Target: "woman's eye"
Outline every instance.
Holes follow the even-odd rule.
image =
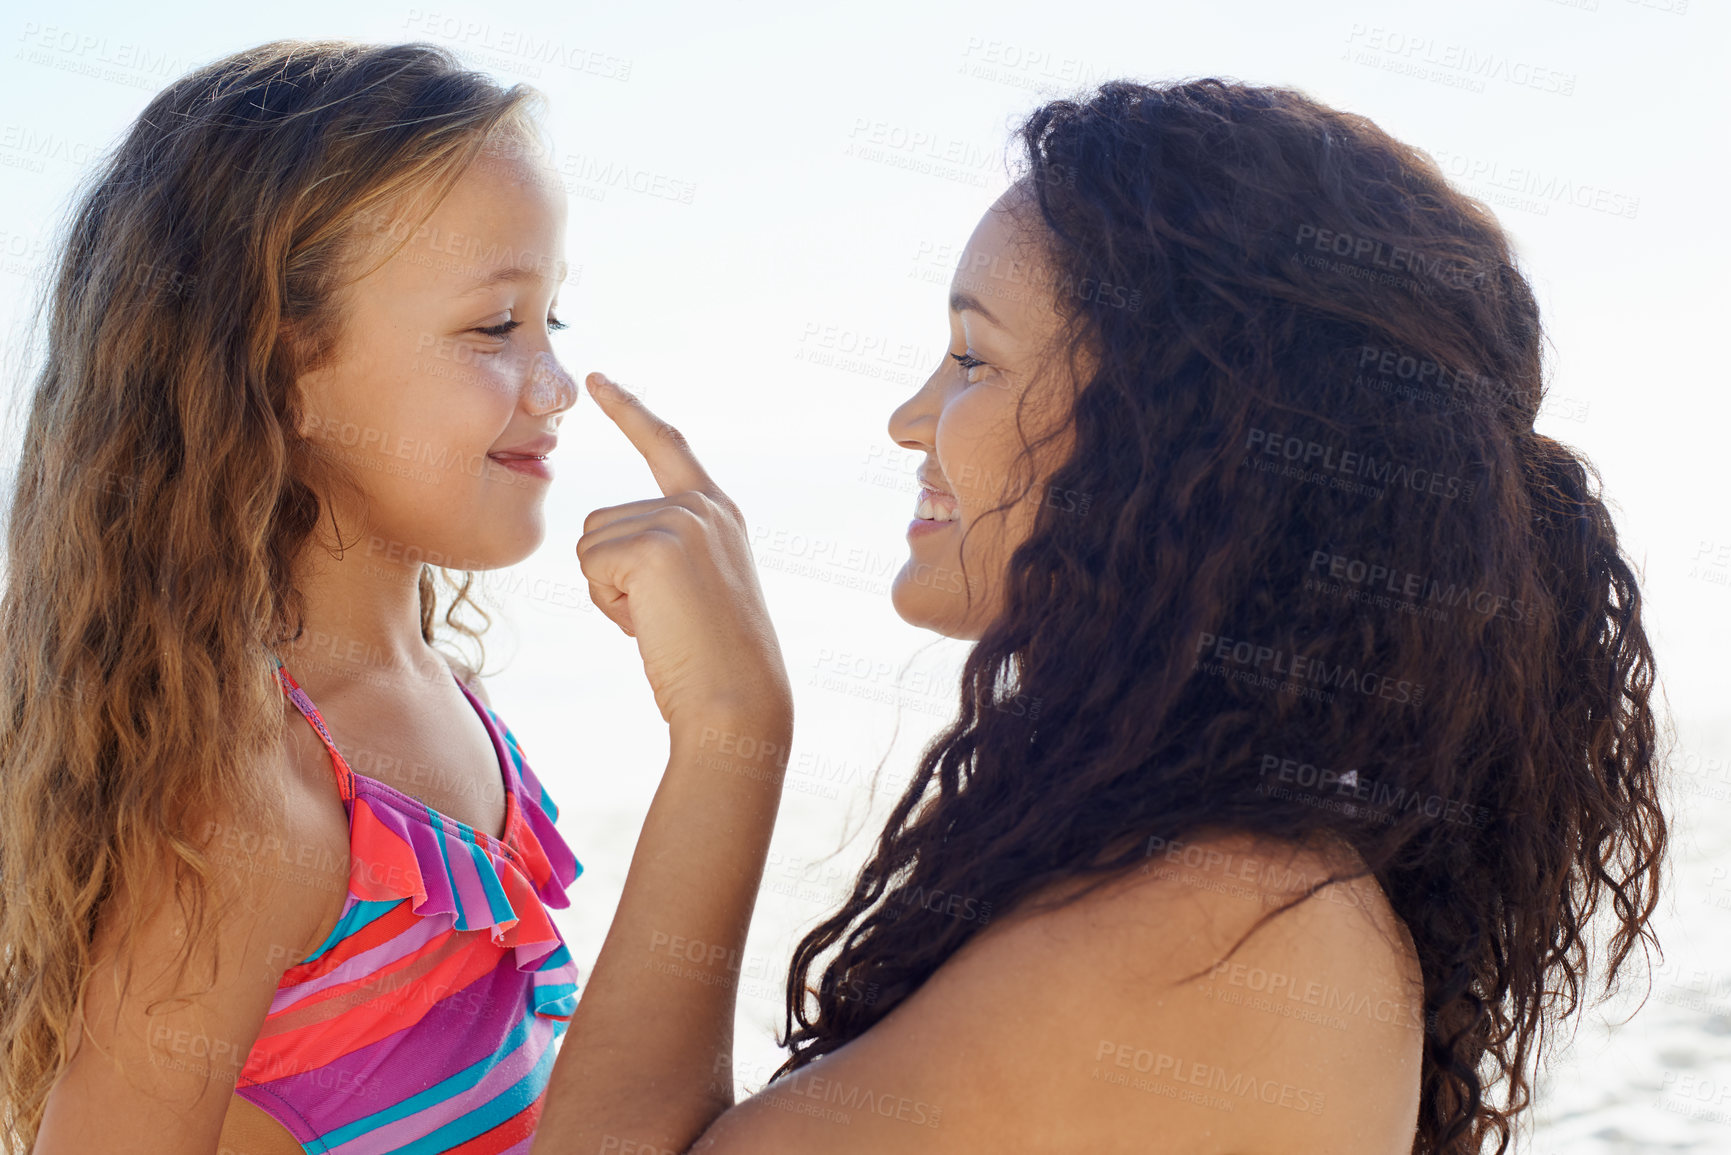
[[[965,379],[970,383],[977,383],[977,379],[973,375],[973,370],[985,367],[987,363],[968,354],[951,353],[950,356],[963,368]]]

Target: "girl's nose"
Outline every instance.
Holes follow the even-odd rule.
[[[551,353],[542,351],[535,354],[531,368],[528,403],[531,410],[537,415],[568,409],[575,403],[579,394],[576,383]]]

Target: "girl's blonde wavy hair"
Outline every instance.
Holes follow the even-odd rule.
[[[247,772],[281,735],[282,707],[269,652],[300,635],[302,607],[290,567],[326,516],[322,495],[360,490],[353,474],[299,435],[298,376],[331,360],[344,341],[340,293],[363,274],[358,224],[405,203],[428,206],[417,227],[481,152],[503,141],[536,143],[544,95],[527,84],[504,89],[438,45],[272,41],[201,68],[159,93],[79,191],[30,330],[47,343],[30,349],[33,378],[6,534],[6,585],[0,609],[0,1143],[9,1154],[33,1144],[48,1097],[80,1036],[97,919],[118,878],[152,877],[169,868],[190,934],[178,958],[177,986],[209,917],[213,863],[203,852],[205,819],[219,807],[281,822],[277,785]],[[491,617],[470,595],[473,573],[438,569],[454,594],[443,622],[477,646]],[[432,565],[419,573],[422,636],[432,645],[438,614]],[[119,920],[122,954],[141,916],[137,894]],[[480,631],[457,620],[464,603],[481,614]]]

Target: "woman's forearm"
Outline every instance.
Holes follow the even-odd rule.
[[[779,803],[792,729],[791,710],[782,705],[717,713],[671,727],[669,762],[642,829],[616,915],[574,1013],[548,1086],[531,1155],[558,1155],[641,1149],[683,1151],[733,1102],[732,1031],[741,958]]]

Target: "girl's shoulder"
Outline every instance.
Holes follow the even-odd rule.
[[[233,874],[232,885],[241,890],[245,901],[259,908],[279,946],[272,956],[286,970],[323,941],[345,905],[349,867],[350,835],[348,813],[333,780],[329,754],[296,711],[283,738],[262,757],[255,773],[276,785],[281,801],[280,812],[272,818],[241,817],[229,806],[203,824],[211,839],[205,851]]]
[[[445,654],[440,654],[452,671],[477,698],[490,709],[494,708],[478,675],[461,660]]]
[[[307,941],[328,907],[328,870],[346,890],[346,840],[340,869],[325,856],[321,826],[299,803],[295,771],[286,744],[275,744],[248,770],[283,787],[284,821],[273,822],[219,801],[194,820],[193,831],[211,870],[209,901],[194,911],[181,906],[177,890],[178,856],[167,850],[133,876],[119,876],[98,913],[87,979],[84,1028],[49,1098],[36,1149],[47,1151],[125,1147],[137,1139],[137,1119],[151,1118],[161,1149],[191,1149],[218,1133],[233,1096],[208,1094],[211,1083],[233,1085],[269,1010],[282,974],[308,952]],[[167,1101],[187,1105],[173,1111],[161,1110]]]

